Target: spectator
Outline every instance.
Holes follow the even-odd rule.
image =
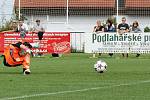
[[[11,24],[12,30],[14,32],[16,32],[17,28],[17,21],[13,20]]]
[[[115,28],[111,20],[107,20],[107,22],[106,26],[107,32],[115,32]]]
[[[137,33],[138,33],[142,32],[140,28],[139,27],[139,23],[136,21],[134,21],[131,27],[130,32]]]
[[[98,32],[96,33],[103,32],[104,32],[104,28],[105,27],[101,26],[101,24],[100,20],[97,20],[96,24],[98,25],[94,26],[93,32]]]
[[[36,26],[35,24],[33,28],[33,32],[34,32],[38,34],[39,42],[41,45],[41,40],[43,39],[43,35],[45,31],[44,27],[42,26],[39,19],[36,20]],[[38,56],[41,56],[42,54],[43,53],[38,53]]]
[[[124,17],[122,17],[122,24],[121,22],[118,26],[118,33],[121,35],[125,33],[129,32],[129,26],[126,22],[126,18]]]
[[[130,30],[130,32],[137,33],[138,33],[142,32],[140,28],[139,29],[139,25],[138,21],[134,21]],[[136,57],[139,57],[140,55],[141,54],[137,53]]]
[[[115,28],[111,20],[107,20],[107,25],[106,26],[107,32],[115,32]],[[109,57],[110,55],[112,58],[113,54],[114,53],[109,53]]]
[[[28,28],[27,24],[25,24],[23,20],[19,20],[17,31],[18,32],[20,32],[20,36],[21,38],[25,38],[27,31],[28,33]]]
[[[125,33],[129,32],[129,26],[126,22],[126,18],[124,17],[122,17],[122,24],[121,22],[118,26],[118,29],[117,30],[120,35],[124,34]],[[126,54],[122,53],[122,56],[125,57],[125,55]],[[127,52],[126,57],[128,57],[128,53]]]
[[[100,32],[104,32],[105,29],[104,28],[101,24],[101,21],[99,20],[96,21],[96,26],[94,26],[93,32],[100,33]],[[99,53],[99,56],[101,56],[101,53]],[[95,54],[94,53],[94,55],[95,55]]]
[[[36,24],[33,28],[33,32],[36,32],[38,35],[38,37],[40,41],[39,41],[40,43],[43,37],[43,35],[45,31],[44,27],[40,24],[40,20],[37,19],[36,22]]]

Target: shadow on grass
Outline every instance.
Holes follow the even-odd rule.
[[[1,70],[0,75],[4,74],[3,75],[7,74],[8,75],[18,75],[23,73],[19,72],[10,72],[2,71]]]

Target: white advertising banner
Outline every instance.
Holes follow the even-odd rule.
[[[116,33],[86,33],[85,36],[85,53],[150,53],[150,33],[125,33],[122,35],[120,35]]]

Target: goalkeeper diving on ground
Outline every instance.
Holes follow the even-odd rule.
[[[38,47],[38,43],[21,42],[20,42],[19,42],[15,44],[11,44],[6,47],[4,51],[4,58],[3,62],[5,66],[10,67],[16,67],[22,65],[23,69],[23,73],[24,75],[29,74],[31,73],[30,68],[30,62],[31,48]]]

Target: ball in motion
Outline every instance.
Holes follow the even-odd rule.
[[[96,71],[99,73],[104,73],[105,72],[107,67],[107,63],[105,61],[101,60],[97,61],[94,65],[95,72]]]

